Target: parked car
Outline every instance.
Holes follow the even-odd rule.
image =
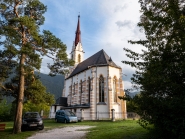
[[[65,110],[58,110],[56,113],[55,118],[56,122],[70,123],[71,122],[78,122],[78,118],[77,117],[73,112]]]
[[[24,131],[28,129],[36,129],[43,130],[44,128],[44,126],[42,118],[38,112],[27,112],[23,115],[22,122],[21,130]]]

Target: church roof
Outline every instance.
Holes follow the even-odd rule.
[[[67,97],[60,97],[55,101],[57,102],[53,105],[57,105],[66,107],[67,105]]]
[[[65,78],[67,79],[85,70],[86,70],[91,67],[100,66],[110,66],[118,68],[122,68],[118,66],[112,61],[111,57],[109,57],[103,49],[101,50],[90,57],[77,65],[77,66],[69,76],[70,77]]]

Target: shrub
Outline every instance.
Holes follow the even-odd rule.
[[[6,100],[2,100],[4,101],[0,102],[0,121],[8,121],[12,119],[12,117],[10,113],[11,108],[11,104],[8,104]]]

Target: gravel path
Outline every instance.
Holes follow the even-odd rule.
[[[27,138],[28,139],[80,139],[85,138],[85,135],[88,131],[86,129],[94,127],[92,126],[69,126],[71,127],[58,128],[50,130],[44,132],[40,132],[32,136]]]

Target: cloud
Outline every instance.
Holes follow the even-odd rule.
[[[126,27],[131,27],[132,22],[128,20],[124,20],[126,21],[118,21],[117,20],[116,25],[120,28],[125,26]]]
[[[45,57],[41,57],[43,58],[42,62],[42,66],[40,70],[41,74],[42,73],[48,74],[50,70],[49,70],[47,66],[48,66],[48,63],[53,63],[53,60],[52,59],[47,57],[48,56],[43,56]]]
[[[128,40],[139,40],[144,38],[144,33],[140,31],[136,24],[139,22],[140,15],[139,11],[140,9],[138,1],[134,0],[98,0],[81,0],[77,2],[73,0],[63,1],[59,0],[55,0],[51,2],[50,0],[43,0],[41,1],[48,5],[48,11],[45,15],[46,19],[46,22],[43,28],[49,29],[67,45],[67,53],[69,54],[71,50],[74,39],[77,22],[77,17],[80,11],[81,35],[83,48],[85,52],[85,59],[102,49],[109,55],[116,64],[122,67],[123,73],[127,75],[122,78],[126,81],[125,87],[130,87],[130,79],[135,70],[128,65],[123,64],[121,61],[126,60],[130,60],[125,54],[123,48],[125,47],[137,52],[141,52],[142,47],[138,45],[132,45],[128,43]],[[46,64],[43,64],[42,70],[46,72],[45,68]]]
[[[132,86],[131,82],[127,81],[124,81],[124,89],[130,89]]]
[[[107,1],[107,2],[102,4],[100,8],[102,9],[99,11],[103,11],[108,15],[105,15],[104,24],[103,28],[99,28],[99,34],[100,38],[96,43],[99,47],[103,48],[108,55],[111,56],[112,60],[118,65],[122,67],[123,73],[127,76],[123,76],[124,83],[125,85],[125,89],[129,89],[131,86],[131,81],[130,79],[135,71],[135,69],[130,67],[129,65],[126,65],[121,62],[126,60],[130,61],[130,59],[124,54],[126,54],[123,50],[124,47],[132,50],[137,52],[141,52],[142,46],[138,45],[132,45],[128,43],[128,40],[139,40],[143,38],[144,38],[144,34],[141,32],[137,26],[137,24],[139,21],[140,14],[139,11],[140,8],[138,3],[134,0],[116,0],[116,2],[111,1]]]
[[[129,5],[125,4],[122,6],[117,6],[114,8],[114,12],[118,12],[126,9],[128,6]]]

